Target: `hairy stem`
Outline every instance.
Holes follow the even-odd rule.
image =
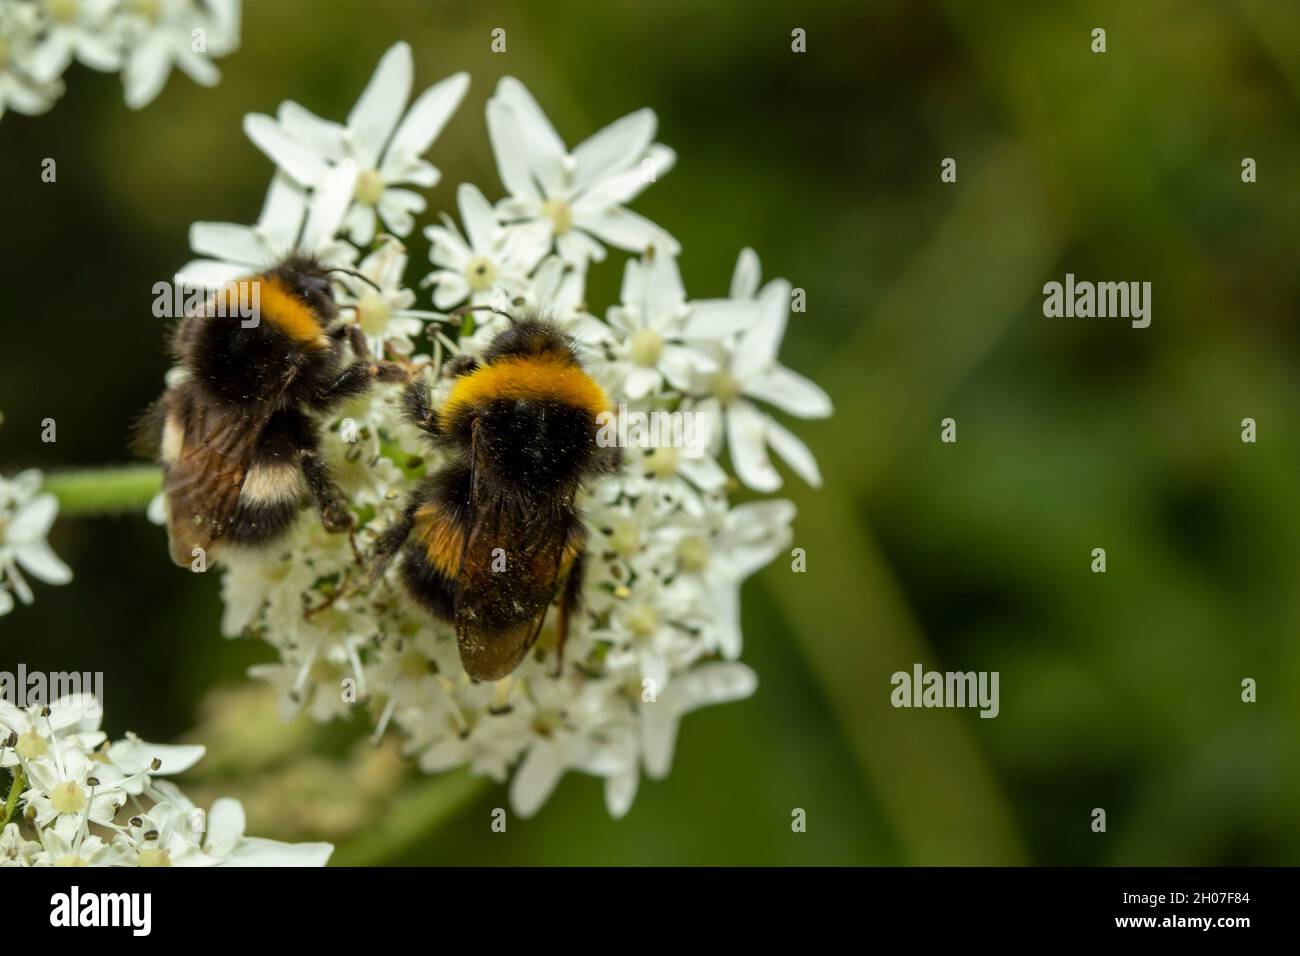
[[[44,488],[55,494],[59,501],[61,513],[65,515],[90,515],[144,510],[161,487],[161,470],[155,466],[127,466],[121,467],[57,472],[45,476]]]
[[[16,809],[19,797],[26,787],[26,779],[24,773],[18,769],[14,769],[11,787],[4,805],[3,816],[0,820],[0,829],[7,825],[11,820]]]

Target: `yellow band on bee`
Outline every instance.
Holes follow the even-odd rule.
[[[461,410],[477,404],[498,399],[525,399],[558,401],[588,410],[594,416],[609,410],[609,400],[601,387],[578,366],[550,357],[512,356],[494,362],[458,379],[442,408],[444,428],[450,427]]]
[[[320,320],[313,310],[290,292],[275,278],[265,275],[253,280],[258,283],[260,318],[266,320],[294,341],[302,344],[323,347],[328,345]]]

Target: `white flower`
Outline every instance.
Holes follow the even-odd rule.
[[[670,771],[680,718],[701,707],[748,698],[757,689],[757,676],[746,665],[734,663],[703,664],[672,684],[654,703],[642,705],[642,723],[645,766],[650,776],[661,779]]]
[[[469,85],[469,75],[459,72],[422,92],[402,117],[412,88],[413,60],[409,44],[399,42],[387,51],[344,126],[318,117],[292,100],[281,104],[274,119],[257,113],[245,117],[246,134],[284,171],[303,187],[318,188],[337,166],[350,161],[352,173],[347,185],[352,201],[347,211],[344,229],[357,244],[366,245],[374,238],[377,215],[392,233],[405,237],[414,226],[413,215],[425,211],[426,200],[403,185],[431,188],[441,179],[438,169],[422,158],[457,108]]]
[[[534,223],[502,229],[491,206],[476,187],[463,183],[458,189],[458,204],[466,232],[463,237],[450,219],[444,217],[444,226],[428,226],[423,233],[431,241],[430,260],[437,267],[421,284],[434,284],[434,306],[445,311],[469,298],[473,304],[486,304],[496,297],[503,308],[527,287],[527,278],[550,249],[550,235],[544,224]]]
[[[202,86],[215,86],[221,74],[209,57],[231,53],[238,45],[240,0],[212,0],[204,5],[191,0],[128,0],[122,11],[121,27],[127,49],[123,71],[125,101],[130,108],[139,109],[154,100],[161,91],[173,67],[178,68]]]
[[[580,493],[588,533],[581,610],[570,618],[563,668],[556,668],[557,613],[546,612],[535,648],[508,677],[490,684],[471,681],[461,666],[454,628],[415,605],[402,586],[399,557],[375,583],[360,571],[350,541],[305,515],[274,550],[225,552],[223,633],[260,636],[279,656],[249,671],[279,691],[282,716],[333,720],[363,705],[375,715],[376,737],[392,731],[421,770],[432,774],[459,767],[510,784],[510,803],[522,816],[537,812],[569,770],[601,776],[611,816],[628,813],[643,771],[661,777],[670,765],[680,717],[698,707],[748,696],[757,684],[753,672],[735,661],[743,649],[739,592],[744,580],[787,548],[794,509],[787,501],[758,501],[732,507],[726,495],[737,484],[717,458],[728,426],[731,462],[750,486],[774,486],[754,460],[769,444],[815,480],[815,465],[800,442],[750,404],[750,396],[809,417],[830,413],[824,392],[775,362],[788,308],[788,283],[771,283],[759,292],[757,257],[744,252],[728,299],[688,300],[669,235],[622,207],[674,162],[672,151],[652,143],[657,120],[649,109],[624,117],[569,153],[522,84],[506,78],[487,107],[489,132],[508,197],[493,207],[472,184],[458,189],[459,227],[449,219],[428,228],[434,306],[443,312],[462,303],[541,313],[572,336],[582,361],[615,407],[635,412],[697,412],[703,422],[689,446],[624,447],[622,468]],[[327,247],[343,233],[369,241],[377,216],[402,233],[424,199],[393,184],[432,185],[438,173],[420,158],[464,93],[466,78],[454,76],[422,95],[403,121],[412,72],[410,50],[400,43],[383,60],[345,127],[321,120],[291,102],[276,117],[248,117],[245,130],[279,166],[265,210],[254,228],[197,223],[191,233],[194,250],[209,256],[181,270],[218,285],[296,246]],[[362,550],[400,519],[414,487],[448,459],[403,417],[399,386],[383,386],[335,410],[322,423],[322,450],[358,521],[354,538]],[[478,359],[510,319],[478,310],[462,324],[426,327],[433,355],[418,354],[421,326],[441,314],[418,312],[402,282],[407,253],[387,236],[359,267],[378,288],[341,278],[340,304],[356,314],[373,353],[393,352],[430,379],[435,405],[452,387],[437,368],[444,355]],[[177,840],[167,819],[186,801],[152,776],[144,793],[164,809],[129,833],[131,859],[205,863],[222,857],[220,841]],[[639,253],[624,269],[621,303],[597,318],[586,304],[588,264],[605,258],[603,242]],[[757,454],[740,428],[748,408],[763,424]],[[120,789],[134,788],[144,750],[121,760],[134,769]]]
[[[42,0],[41,6],[46,15],[46,26],[42,40],[32,54],[28,64],[33,76],[41,83],[50,83],[58,79],[74,59],[93,69],[107,72],[117,70],[121,63],[120,45],[108,29],[108,21],[116,6],[116,0]]]
[[[820,487],[822,475],[805,443],[754,404],[751,398],[767,402],[798,418],[823,418],[832,413],[831,400],[820,387],[776,361],[789,313],[791,287],[787,281],[777,278],[758,290],[760,271],[758,256],[748,248],[740,254],[733,279],[731,294],[733,301],[754,301],[762,308],[759,320],[734,336],[725,335],[737,328],[725,312],[700,312],[692,315],[685,334],[700,336],[726,336],[725,359],[712,375],[697,375],[693,391],[704,396],[689,407],[717,422],[713,432],[720,442],[724,431],[737,476],[749,487],[770,493],[783,483],[766,452],[769,446],[802,478],[815,487]]]
[[[0,701],[0,725],[9,739],[0,744],[0,761],[15,778],[21,774],[28,786],[19,796],[13,819],[0,835],[0,866],[322,866],[334,849],[327,843],[289,844],[246,836],[243,809],[235,799],[217,799],[207,815],[197,808],[174,783],[157,777],[186,770],[202,757],[203,747],[155,745],[128,734],[124,740],[107,743],[98,729],[102,708],[91,694],[58,699],[47,708],[34,707],[24,711]],[[22,832],[26,825],[35,839]]]
[[[387,350],[404,357],[414,352],[413,338],[422,333],[425,322],[435,317],[435,313],[411,309],[416,300],[416,294],[402,284],[407,262],[405,246],[392,236],[382,236],[379,247],[362,261],[355,269],[372,284],[344,275],[338,277],[346,291],[335,297],[341,307],[354,311],[356,324],[362,329],[372,354],[382,358]]]
[[[663,388],[665,381],[675,389],[685,389],[696,377],[714,372],[717,368],[716,359],[684,339],[686,317],[690,312],[676,259],[657,251],[643,260],[627,260],[622,284],[621,305],[610,309],[607,315],[609,324],[622,338],[615,352],[623,367],[622,393],[628,400],[639,400]]]
[[[33,866],[42,850],[42,845],[21,835],[18,824],[10,822],[6,826],[0,836],[0,866],[10,867]]]
[[[0,615],[14,606],[8,593],[11,588],[23,603],[32,604],[34,595],[23,575],[22,570],[48,584],[61,585],[72,580],[72,572],[53,552],[45,540],[58,512],[58,502],[53,494],[40,492],[42,474],[38,471],[31,470],[20,473],[11,480],[0,477]]]
[[[35,44],[41,28],[39,12],[34,5],[16,2],[0,2],[0,117],[10,108],[24,114],[33,115],[45,112],[63,92],[63,83],[56,78],[42,83],[32,75],[31,62],[37,48]]]
[[[312,195],[279,172],[273,178],[257,223],[252,227],[226,223],[196,222],[190,228],[190,243],[195,252],[206,257],[189,262],[176,275],[177,282],[210,289],[220,288],[229,282],[253,274],[298,249],[313,251],[326,265],[351,266],[358,254],[350,244],[334,239],[350,199],[349,186],[353,171],[344,164],[332,172]]]
[[[653,142],[658,121],[654,112],[646,108],[625,116],[585,140],[570,153],[528,90],[516,78],[504,77],[487,106],[488,128],[501,180],[511,195],[497,206],[506,223],[540,222],[555,239],[560,254],[568,261],[583,268],[589,259],[599,261],[606,257],[603,243],[639,253],[651,247],[674,256],[681,248],[665,230],[623,207],[674,166],[676,156],[670,148]]]

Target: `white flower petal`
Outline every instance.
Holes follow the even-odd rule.
[[[762,311],[761,320],[743,335],[732,363],[733,373],[742,381],[754,374],[764,370],[775,361],[785,329],[789,306],[791,287],[787,280],[779,279],[768,283],[759,294],[759,301]]]
[[[746,401],[741,400],[732,403],[727,412],[727,431],[730,456],[738,477],[749,487],[759,491],[772,492],[779,488],[782,483],[780,476],[769,460],[766,450],[768,418]]]
[[[249,837],[240,842],[220,865],[231,867],[323,867],[335,848],[330,843],[306,843],[290,844],[261,838]]]
[[[510,800],[517,814],[525,818],[533,816],[547,800],[563,775],[564,769],[557,758],[554,747],[538,741],[530,749],[512,779],[510,789]]]
[[[657,117],[652,109],[643,108],[612,123],[579,144],[573,151],[574,164],[573,185],[579,192],[601,178],[621,173],[639,161],[653,140],[657,126]]]
[[[28,542],[44,538],[53,524],[58,512],[58,499],[51,493],[44,493],[22,506],[9,522],[6,537],[11,542]]]
[[[826,392],[810,380],[780,365],[774,365],[747,382],[743,392],[749,396],[769,403],[790,414],[803,418],[824,418],[832,413],[832,403]]]
[[[385,53],[361,96],[349,114],[347,124],[349,139],[357,159],[365,167],[374,168],[386,144],[396,127],[410,95],[414,67],[410,45],[400,41]]]
[[[329,166],[322,157],[289,134],[274,118],[261,114],[250,114],[244,117],[243,127],[246,134],[277,166],[302,186],[315,186],[323,182],[329,171]]]
[[[462,100],[470,84],[469,73],[461,72],[448,77],[427,89],[417,98],[397,129],[385,157],[385,167],[391,159],[420,157],[426,152],[443,129]]]
[[[652,248],[658,253],[675,256],[681,252],[680,245],[670,234],[649,220],[621,207],[613,207],[599,213],[582,217],[579,225],[608,244],[626,250],[641,253]]]
[[[767,423],[767,439],[772,448],[794,471],[810,485],[815,488],[821,487],[822,481],[821,475],[814,457],[804,442],[775,420],[769,419]]]
[[[745,300],[754,298],[758,290],[761,276],[761,267],[758,255],[752,248],[746,247],[740,251],[731,282],[730,294],[731,298]]]
[[[172,58],[164,40],[156,34],[150,34],[133,50],[126,63],[123,73],[125,101],[130,109],[139,109],[151,102],[161,91],[171,70]]]
[[[303,248],[313,250],[329,241],[338,233],[355,191],[357,175],[357,166],[349,159],[330,170],[319,184],[314,195],[309,209],[302,239]]]
[[[487,102],[486,113],[489,135],[502,184],[512,195],[532,201],[540,201],[540,195],[535,187],[529,169],[527,149],[521,124],[513,110],[501,101],[494,99]]]
[[[470,246],[481,255],[491,249],[498,230],[498,224],[494,210],[477,188],[470,184],[462,184],[457,191],[458,204]]]
[[[57,557],[47,543],[42,540],[26,542],[14,548],[15,558],[22,567],[32,575],[48,584],[59,585],[66,584],[72,580],[72,573],[69,567]]]

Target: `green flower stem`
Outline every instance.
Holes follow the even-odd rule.
[[[11,820],[16,809],[19,798],[26,786],[26,778],[21,770],[15,770],[9,793],[5,802],[3,816],[0,820],[0,829],[7,825]]]
[[[74,516],[103,514],[130,511],[143,511],[160,489],[162,481],[161,470],[155,466],[127,466],[122,467],[57,472],[45,475],[44,489],[55,494],[59,501],[61,514]]]
[[[461,814],[493,785],[487,778],[474,776],[462,769],[419,781],[404,790],[387,809],[354,839],[338,847],[329,862],[336,866],[368,866],[394,862],[404,853],[435,834],[440,828]],[[490,823],[485,817],[481,824],[485,827]]]

